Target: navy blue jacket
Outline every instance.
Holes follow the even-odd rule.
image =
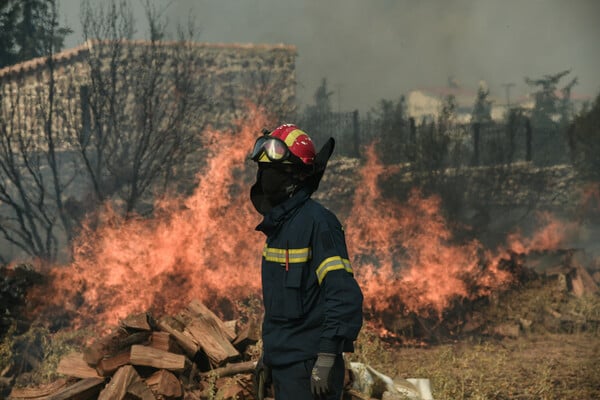
[[[318,352],[335,353],[353,351],[353,343],[362,327],[362,292],[353,276],[342,227],[335,215],[310,197],[310,191],[301,190],[291,198],[269,211],[256,229],[265,233],[267,237],[262,260],[262,284],[265,313],[262,329],[264,363],[276,366],[316,358]]]

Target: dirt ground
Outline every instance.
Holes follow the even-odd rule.
[[[488,338],[473,338],[452,343],[422,347],[400,347],[382,343],[370,342],[371,349],[362,351],[368,354],[370,365],[381,372],[393,378],[430,378],[434,400],[487,399],[600,399],[600,336],[588,333],[567,334],[535,333],[513,338],[492,339]],[[363,340],[373,340],[373,336],[367,339],[363,334]]]

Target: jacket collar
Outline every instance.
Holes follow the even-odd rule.
[[[274,207],[264,216],[263,220],[255,229],[269,235],[277,229],[281,223],[288,219],[292,211],[296,209],[309,199],[311,195],[311,191],[307,188],[302,188],[290,198],[286,200],[282,203]]]

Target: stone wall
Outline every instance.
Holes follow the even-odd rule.
[[[450,200],[455,200],[460,203],[461,213],[468,213],[479,208],[488,208],[504,214],[509,209],[517,215],[530,211],[545,210],[567,214],[576,212],[582,201],[582,191],[586,186],[579,178],[575,169],[570,164],[564,164],[546,167],[539,167],[529,162],[485,167],[473,167],[447,170],[442,173],[424,176],[406,172],[402,167],[394,166],[382,168],[377,179],[385,196],[394,197],[402,201],[410,190],[427,179]],[[351,198],[360,179],[361,161],[355,158],[338,157],[334,155],[323,178],[320,188],[314,196],[343,215],[350,215]]]
[[[92,67],[101,62],[100,69],[108,73],[110,63],[119,63],[125,74],[139,74],[145,71],[146,63],[164,63],[164,75],[158,79],[166,78],[171,73],[187,73],[190,78],[186,88],[192,88],[198,96],[203,96],[205,104],[206,123],[218,127],[229,125],[242,115],[248,102],[266,106],[274,116],[283,117],[295,112],[296,102],[295,47],[287,45],[218,44],[185,42],[109,41],[89,41],[80,46],[55,54],[52,59],[53,75],[48,58],[38,58],[0,70],[0,94],[6,121],[6,112],[18,111],[11,118],[15,123],[15,128],[26,129],[33,135],[43,129],[44,123],[40,110],[47,110],[48,88],[55,88],[55,109],[54,130],[75,129],[82,124],[82,90],[90,85]],[[174,88],[164,87],[165,94]],[[49,85],[50,80],[54,79],[55,85]],[[167,86],[170,80],[165,79]]]

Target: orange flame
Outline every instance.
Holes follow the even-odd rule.
[[[131,313],[152,310],[159,312],[172,312],[196,298],[222,311],[233,311],[235,300],[259,294],[260,284],[259,264],[262,235],[252,229],[260,220],[249,200],[249,182],[243,182],[233,174],[243,168],[248,151],[261,128],[267,125],[265,118],[258,110],[252,110],[238,132],[230,133],[212,131],[206,132],[212,153],[204,173],[200,175],[197,190],[181,205],[182,199],[164,199],[157,204],[158,210],[154,219],[135,218],[124,220],[109,207],[104,211],[102,224],[98,229],[85,228],[76,242],[74,249],[74,261],[71,265],[52,268],[53,290],[51,301],[68,301],[63,306],[76,312],[75,326],[89,323],[106,326]],[[46,292],[36,294],[47,298],[47,287]]]
[[[242,179],[247,152],[260,129],[269,125],[260,110],[252,109],[236,134],[213,131],[207,132],[212,152],[207,165],[192,196],[186,199],[164,199],[157,204],[156,218],[123,220],[110,208],[106,208],[102,225],[95,229],[87,227],[75,243],[73,264],[51,268],[52,288],[40,288],[31,296],[62,307],[75,314],[74,327],[85,325],[106,326],[131,313],[150,310],[159,313],[172,313],[196,297],[216,311],[229,316],[235,313],[235,301],[260,294],[260,251],[264,237],[252,229],[261,218],[252,207],[248,197],[250,183]],[[361,182],[357,187],[345,229],[354,270],[365,296],[365,309],[371,318],[379,318],[383,315],[401,315],[411,312],[424,316],[440,316],[458,299],[473,299],[507,287],[513,278],[510,272],[501,268],[501,261],[513,252],[524,253],[532,249],[556,248],[561,242],[561,225],[551,219],[539,234],[527,240],[516,234],[510,236],[507,248],[493,252],[485,249],[477,240],[457,244],[441,211],[439,197],[423,197],[419,191],[413,190],[404,206],[382,197],[376,179],[386,173],[371,147],[367,152],[367,161],[360,171]]]

